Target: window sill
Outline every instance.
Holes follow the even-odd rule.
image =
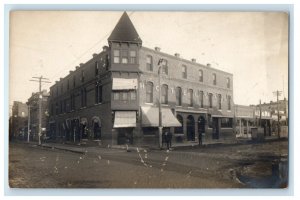
[[[154,105],[154,103],[144,103],[147,105]]]

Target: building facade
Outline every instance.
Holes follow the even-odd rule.
[[[39,92],[35,92],[37,93],[32,93],[31,97],[28,100],[26,104],[27,104],[29,112],[28,118],[29,122],[30,140],[38,141],[39,131],[39,101],[40,97]],[[46,135],[47,128],[48,124],[48,100],[49,94],[46,90],[42,90],[42,104],[41,119],[42,135]],[[28,124],[26,124],[26,134],[28,131]]]
[[[142,41],[125,11],[108,39],[108,46],[104,46],[102,53],[94,54],[92,59],[77,67],[66,76],[58,81],[50,88],[49,109],[49,129],[51,136],[63,141],[76,142],[88,140],[102,141],[103,144],[113,144],[158,145],[159,90],[161,94],[162,126],[173,133],[173,142],[198,141],[199,134],[205,141],[231,139],[235,138],[233,131],[234,106],[233,101],[233,75],[210,66],[197,63],[195,59],[189,60],[181,58],[179,54],[171,55],[161,52],[159,48],[151,49],[142,46]]]
[[[25,133],[27,124],[26,125],[28,113],[28,108],[26,104],[18,101],[13,101],[11,121],[10,134],[10,139],[17,138],[21,139],[22,138],[23,138]]]

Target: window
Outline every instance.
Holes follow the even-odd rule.
[[[71,110],[75,110],[75,95],[73,94],[71,94]]]
[[[86,95],[87,97],[86,92],[86,88],[82,88],[84,89],[81,89],[81,107],[85,107],[86,105]]]
[[[61,94],[63,94],[63,82],[61,85]]]
[[[73,88],[75,88],[76,84],[76,78],[77,77],[73,76]]]
[[[221,110],[222,109],[221,104],[222,104],[221,101],[222,103],[222,98],[221,94],[218,94],[218,109]]]
[[[146,102],[149,103],[153,103],[153,83],[151,82],[147,82],[146,87]]]
[[[225,79],[227,80],[227,88],[230,88],[230,78]]]
[[[177,106],[181,106],[182,104],[182,91],[181,87],[177,87],[176,90],[176,104]]]
[[[97,60],[95,63],[95,75],[98,75],[99,73],[99,65]]]
[[[204,95],[203,91],[199,91],[199,95],[200,107],[203,108],[203,105]]]
[[[113,99],[115,100],[119,100],[120,99],[120,95],[119,92],[115,91],[114,93],[113,91]]]
[[[191,89],[188,90],[189,100],[189,106],[192,107],[193,107],[193,90]]]
[[[153,61],[152,56],[148,55],[146,58],[146,67],[147,71],[153,71]]]
[[[136,92],[135,90],[134,90],[130,92],[130,99],[132,100],[136,100],[137,97]]]
[[[123,64],[127,64],[128,62],[128,51],[126,50],[122,50],[122,62]]]
[[[113,51],[114,57],[114,63],[120,63],[120,50],[115,50]]]
[[[102,85],[98,85],[98,83],[95,88],[95,103],[97,104],[98,103],[102,103]]]
[[[67,83],[67,90],[69,90],[69,82],[70,82],[68,78]]]
[[[162,99],[161,97],[162,103],[163,104],[168,104],[168,85],[164,84],[162,85],[162,89],[161,93],[162,91],[161,95]]]
[[[67,99],[65,99],[64,102],[64,107],[63,105],[64,109],[63,110],[65,114],[67,111]]]
[[[216,75],[217,74],[213,73],[213,85],[216,85],[217,80],[216,79]]]
[[[202,82],[203,82],[203,70],[199,70],[199,81]]]
[[[213,101],[213,94],[211,93],[209,93],[209,108],[212,108],[213,104],[212,99]]]
[[[81,82],[84,82],[85,77],[85,73],[83,69],[81,73]]]
[[[162,65],[162,73],[167,75],[168,73],[168,61],[167,60],[163,60]]]
[[[58,85],[56,88],[56,96],[58,96]]]
[[[231,96],[229,94],[227,97],[228,110],[231,110]]]
[[[121,100],[126,101],[128,100],[128,92],[127,91],[123,91],[122,93],[121,91]]]
[[[136,51],[132,50],[130,52],[130,63],[132,64],[136,64]]]
[[[187,66],[186,65],[182,65],[182,78],[186,79],[187,77]]]
[[[221,127],[228,128],[232,128],[233,123],[233,119],[231,118],[221,118]]]
[[[59,114],[59,106],[57,101],[55,105],[56,115]]]

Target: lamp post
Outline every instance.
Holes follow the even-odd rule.
[[[162,119],[161,102],[161,69],[162,65],[161,64],[163,63],[164,59],[159,59],[158,66],[159,67],[158,70],[158,80],[159,88],[158,86],[159,90],[159,103],[158,101],[159,107],[159,123],[158,127],[159,131],[159,147],[161,150],[162,146],[162,130],[163,128],[162,123]]]

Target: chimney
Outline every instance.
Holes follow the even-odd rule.
[[[196,59],[194,58],[193,58],[190,60],[194,63],[196,63]]]
[[[102,47],[104,52],[106,52],[108,50],[108,46],[104,46]]]
[[[79,64],[81,68],[84,64],[82,63],[81,63]]]
[[[211,67],[211,64],[209,63],[207,63],[207,67]]]
[[[60,78],[60,81],[64,80],[62,79],[64,78]]]
[[[79,66],[74,67],[77,69],[75,70],[79,69]]]
[[[95,53],[91,56],[93,56],[94,59],[98,54]]]
[[[155,51],[156,51],[160,52],[161,48],[159,47],[155,47]]]
[[[180,56],[180,54],[179,53],[175,53],[175,55],[178,59]]]
[[[70,75],[73,71],[71,70],[69,71]]]
[[[55,81],[56,85],[58,82],[59,81]]]

